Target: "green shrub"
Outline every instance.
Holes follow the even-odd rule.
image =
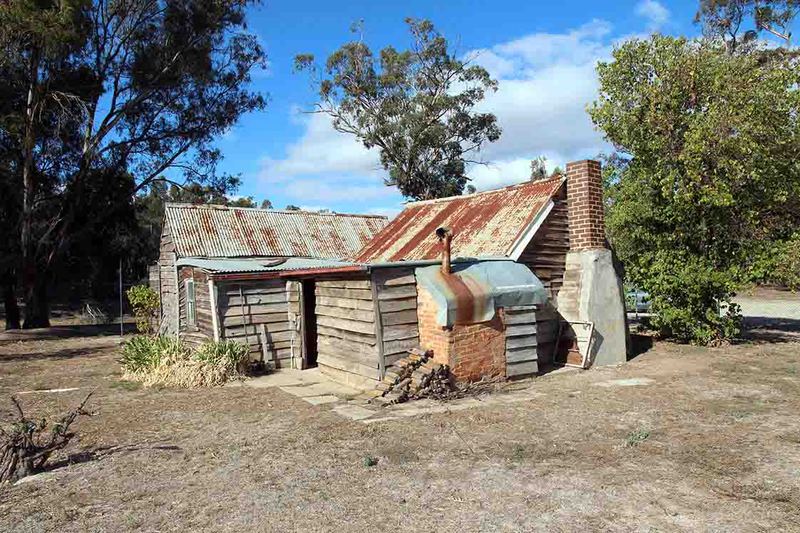
[[[192,357],[196,360],[203,363],[227,369],[232,374],[238,372],[243,371],[243,367],[247,362],[249,355],[249,346],[235,341],[220,341],[218,342],[209,342],[202,345],[195,351]]]
[[[156,336],[138,335],[123,343],[121,362],[127,374],[135,374],[150,371],[166,361],[175,361],[188,358],[190,352],[179,338],[168,336]]]
[[[147,334],[152,333],[152,322],[155,317],[159,307],[159,295],[150,287],[146,285],[138,285],[130,288],[126,294],[133,310],[136,321],[137,328],[140,333]]]
[[[149,386],[158,385],[189,387],[220,385],[244,373],[250,350],[246,345],[233,341],[209,342],[192,351],[178,338],[169,336],[146,336],[142,335],[133,337],[123,345],[121,361],[125,379],[137,381]]]
[[[643,277],[644,287],[650,293],[653,316],[650,322],[663,336],[685,342],[704,344],[716,344],[739,335],[741,328],[741,317],[738,305],[730,302],[736,288],[735,275],[718,269],[702,258],[671,252],[656,253],[655,260],[649,264]]]
[[[774,281],[794,291],[800,290],[800,233],[796,233],[793,237],[780,246],[780,252],[775,266]]]

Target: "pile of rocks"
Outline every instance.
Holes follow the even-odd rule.
[[[424,397],[439,397],[446,396],[454,390],[454,385],[448,366],[433,362],[432,352],[412,348],[408,356],[396,362],[386,369],[384,380],[375,387],[380,394],[373,398],[371,402],[386,405],[390,405]]]

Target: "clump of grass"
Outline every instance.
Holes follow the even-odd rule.
[[[147,386],[159,385],[185,387],[216,386],[241,376],[244,372],[249,352],[248,347],[240,343],[232,341],[210,342],[204,344],[195,350],[190,350],[179,338],[163,336],[150,337],[146,336],[136,336],[123,345],[121,362],[125,371],[122,379],[140,382]]]
[[[376,466],[379,462],[377,458],[370,455],[368,455],[364,457],[363,463],[365,467],[371,467]]]
[[[636,430],[632,431],[627,435],[625,443],[625,447],[633,447],[637,446],[649,438],[650,434],[650,431],[646,429],[641,428]]]

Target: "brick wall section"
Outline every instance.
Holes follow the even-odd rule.
[[[605,248],[605,236],[602,183],[601,167],[599,162],[590,160],[567,163],[567,194],[569,225],[570,250],[577,251],[590,249]]]
[[[460,381],[476,381],[484,377],[505,376],[506,370],[505,345],[505,329],[503,317],[503,310],[499,309],[491,321],[466,325],[456,325],[449,329],[439,326],[436,321],[436,305],[431,295],[424,289],[418,285],[418,319],[421,348],[433,350],[435,362],[448,365],[456,379]]]

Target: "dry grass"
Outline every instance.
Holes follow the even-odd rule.
[[[98,388],[93,399],[101,414],[84,422],[81,433],[61,458],[64,464],[45,479],[0,489],[0,531],[370,531],[399,529],[405,531],[800,531],[800,433],[797,420],[800,405],[799,344],[749,345],[710,349],[661,344],[625,366],[551,375],[538,379],[534,388],[542,394],[528,402],[490,406],[366,425],[341,419],[326,406],[311,406],[276,389],[232,387],[193,390],[137,387],[121,383],[114,342],[96,338],[0,345],[0,395],[40,388],[82,387],[79,391],[60,394],[34,393],[25,398],[31,411],[49,412],[69,406],[89,388]],[[656,381],[650,386],[610,388],[595,386],[598,382],[644,376]],[[0,418],[9,416],[0,402]]]

